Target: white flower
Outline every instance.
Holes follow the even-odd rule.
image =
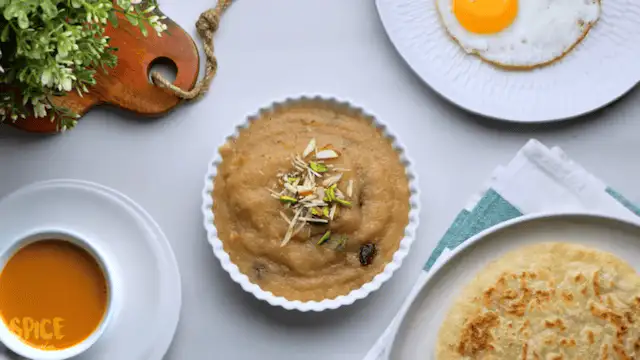
[[[51,83],[52,77],[51,71],[49,69],[45,69],[41,76],[41,82],[44,87],[48,87]]]
[[[47,113],[44,103],[41,103],[41,102],[35,105],[34,106],[34,114],[36,118],[41,118],[46,117]]]
[[[70,77],[66,77],[62,80],[61,84],[62,90],[67,91],[67,92],[72,90],[72,81]]]

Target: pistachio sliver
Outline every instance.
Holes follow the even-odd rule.
[[[320,239],[317,243],[317,245],[321,245],[328,241],[331,235],[331,231],[329,229]]]
[[[327,165],[320,163],[312,161],[310,161],[309,166],[311,169],[317,173],[323,173],[328,171],[329,170],[327,166]]]
[[[324,207],[322,213],[323,216],[329,218],[329,209],[328,207]]]
[[[350,207],[352,206],[351,202],[348,201],[343,199],[337,198],[335,198],[335,201],[340,204],[344,206]]]
[[[329,201],[334,201],[336,200],[335,191],[335,184],[326,189],[325,194]]]
[[[281,197],[280,195],[280,201],[284,202],[285,203],[293,204],[297,203],[297,199],[294,198],[289,196],[282,195]]]

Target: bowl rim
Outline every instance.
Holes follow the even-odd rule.
[[[249,115],[241,125],[236,126],[234,134],[225,138],[225,144],[228,140],[236,138],[241,130],[246,128],[255,120],[276,109],[301,102],[315,102],[353,112],[371,121],[391,143],[405,169],[409,184],[410,195],[409,200],[410,208],[403,238],[391,261],[372,280],[347,294],[319,301],[310,301],[290,300],[261,289],[258,285],[251,282],[248,277],[239,270],[223,247],[222,241],[218,237],[214,223],[213,204],[213,198],[214,180],[217,174],[217,166],[221,163],[222,158],[217,147],[212,159],[208,162],[208,169],[204,179],[204,188],[202,192],[202,211],[207,238],[215,255],[219,260],[223,268],[243,290],[252,294],[258,299],[265,301],[273,306],[278,306],[288,310],[297,310],[302,312],[313,311],[318,312],[352,304],[356,301],[364,298],[381,287],[402,264],[414,241],[419,224],[420,202],[420,194],[417,175],[414,169],[413,162],[408,156],[405,149],[398,140],[397,136],[388,130],[388,127],[375,116],[357,106],[351,101],[339,100],[332,96],[314,95],[303,95],[296,97],[288,97],[283,100],[272,102],[269,106],[260,108],[257,112]]]

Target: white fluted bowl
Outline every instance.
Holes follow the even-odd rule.
[[[333,98],[318,96],[309,97],[304,96],[297,98],[290,98],[259,110],[256,114],[249,116],[245,122],[236,128],[236,132],[226,140],[237,137],[240,130],[248,127],[252,121],[272,112],[277,108],[282,108],[294,103],[303,102],[318,102],[325,106],[329,105],[341,110],[361,115],[372,122],[391,142],[405,167],[408,180],[410,193],[410,204],[409,221],[398,249],[394,254],[392,261],[387,264],[382,272],[378,274],[369,282],[345,295],[319,301],[309,301],[289,300],[285,298],[264,290],[249,280],[230,259],[229,255],[224,249],[214,224],[213,199],[214,180],[217,174],[218,165],[222,162],[222,158],[218,151],[209,163],[202,194],[202,209],[207,238],[222,266],[230,275],[232,279],[246,291],[274,306],[280,306],[288,310],[311,311],[322,311],[352,304],[357,300],[364,298],[381,287],[401,265],[407,255],[416,235],[416,231],[419,223],[419,212],[420,208],[418,182],[413,166],[404,149],[397,140],[380,121],[360,108],[356,107],[349,103],[337,100]]]

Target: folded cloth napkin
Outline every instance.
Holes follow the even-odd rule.
[[[431,270],[448,258],[451,251],[474,235],[496,224],[527,214],[554,211],[588,211],[629,218],[640,216],[640,209],[610,187],[575,163],[558,147],[549,149],[533,138],[521,149],[507,166],[497,168],[479,193],[472,197],[468,205],[459,213],[430,256],[408,297],[390,324],[363,360],[388,360],[390,345],[401,319],[415,296],[425,283]]]

